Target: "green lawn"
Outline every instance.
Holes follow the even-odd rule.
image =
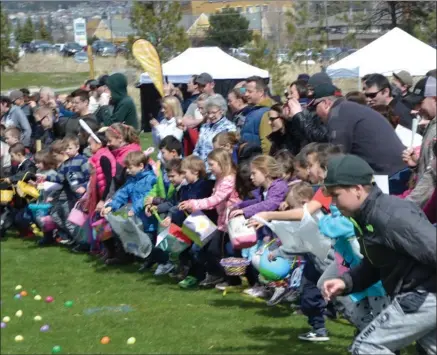
[[[33,86],[48,86],[54,88],[62,88],[66,87],[79,86],[89,77],[89,73],[85,72],[79,73],[33,73],[19,72],[17,73],[10,72],[6,73],[1,73],[1,90],[7,90],[25,88]]]
[[[339,323],[327,322],[332,339],[330,343],[310,344],[299,341],[296,336],[308,329],[305,317],[291,314],[291,310],[285,306],[269,308],[262,302],[234,293],[229,293],[225,296],[215,290],[182,291],[169,277],[157,278],[150,273],[142,274],[137,273],[138,264],[121,267],[108,267],[90,256],[73,254],[59,247],[40,249],[32,241],[10,238],[1,244],[1,301],[1,317],[9,316],[11,320],[1,332],[1,354],[48,354],[54,345],[61,345],[63,353],[78,354],[133,354],[158,353],[295,354],[319,354],[334,355],[347,354],[346,349],[352,339],[353,327]],[[14,299],[15,287],[18,283],[30,294],[18,300]],[[52,295],[56,301],[50,304],[34,300],[33,289],[44,298]],[[102,336],[108,336],[112,339],[109,345],[99,344]],[[46,334],[38,330],[46,323],[51,327]],[[128,337],[136,337],[135,345],[126,345]],[[73,308],[66,308],[63,303],[68,300],[74,301]],[[23,335],[24,341],[18,343],[14,341],[15,335]],[[32,319],[39,314],[43,319],[38,323]],[[21,318],[14,316],[18,310],[24,311]]]

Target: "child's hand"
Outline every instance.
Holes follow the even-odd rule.
[[[105,207],[105,208],[101,210],[101,216],[104,216],[108,214],[112,211],[112,208],[110,207]],[[129,213],[128,214],[129,216]]]
[[[87,190],[83,187],[79,187],[76,191],[76,193],[80,194],[84,194],[86,191]]]
[[[131,217],[135,216],[134,215],[134,211],[133,210],[129,210],[128,212],[128,216]]]
[[[191,208],[191,203],[190,205],[189,201],[185,201],[181,202],[178,206],[179,210],[183,210],[182,211],[186,210],[190,210]]]
[[[52,197],[48,197],[46,200],[46,202],[50,203],[51,202],[55,199]]]
[[[284,201],[280,204],[279,209],[280,211],[284,211],[288,209],[289,208],[289,204],[285,201]]]
[[[273,253],[269,253],[268,256],[268,260],[271,262],[275,260],[276,260],[276,258]]]
[[[145,205],[152,205],[153,203],[153,197],[147,197],[145,200]]]
[[[271,240],[272,238],[270,236],[267,236],[263,237],[263,242],[264,244],[268,244]]]
[[[171,218],[169,217],[167,217],[160,223],[162,227],[166,228],[170,226],[171,222]]]
[[[30,180],[29,179],[28,183],[33,186],[37,186],[38,184],[36,181]]]
[[[8,178],[4,178],[3,181],[4,182],[8,184],[11,184],[11,180]]]
[[[248,220],[247,226],[249,227],[253,227],[257,230],[263,227],[264,225],[264,224],[252,218]],[[261,212],[255,215],[256,216],[260,218],[263,219],[267,222],[270,220],[267,217],[267,212]]]
[[[104,201],[99,201],[95,209],[98,212],[103,210],[105,203]]]
[[[149,205],[148,204],[145,208],[145,214],[147,217],[151,217],[152,215],[151,210],[151,206]]]
[[[242,209],[238,209],[233,211],[232,211],[229,216],[229,219],[231,219],[240,215],[243,215],[244,213]]]

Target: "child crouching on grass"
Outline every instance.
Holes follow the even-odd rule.
[[[125,163],[129,177],[124,185],[115,193],[110,202],[106,204],[102,211],[102,216],[106,215],[112,211],[116,211],[131,202],[132,206],[128,212],[129,217],[137,216],[143,223],[144,232],[148,234],[153,243],[153,235],[156,231],[156,221],[152,218],[145,215],[143,203],[145,197],[150,191],[156,182],[156,177],[148,163],[149,158],[142,152],[134,151],[127,154]],[[110,255],[106,261],[107,264],[113,264],[119,261],[114,259],[115,249],[114,238],[111,238],[104,242],[105,247]]]

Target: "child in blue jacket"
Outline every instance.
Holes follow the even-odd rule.
[[[129,176],[126,182],[114,195],[112,199],[106,206],[102,212],[102,215],[105,215],[112,211],[115,211],[131,202],[132,206],[128,212],[128,216],[137,216],[143,223],[144,231],[147,233],[152,233],[156,231],[156,223],[153,217],[146,217],[144,210],[144,199],[150,191],[156,182],[156,176],[148,163],[149,158],[142,152],[138,151],[134,151],[127,154],[125,162],[127,170]]]

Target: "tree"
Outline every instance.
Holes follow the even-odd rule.
[[[253,35],[253,40],[249,48],[249,61],[251,65],[270,71],[269,72],[272,83],[273,93],[280,94],[284,87],[283,79],[285,74],[284,69],[278,64],[277,57],[277,53],[276,48],[269,47],[269,42],[262,38],[260,34],[257,33]]]
[[[15,35],[15,39],[17,42],[18,43],[23,43],[22,40],[22,28],[21,23],[18,19],[16,26],[14,34]]]
[[[38,38],[45,41],[52,42],[52,38],[51,34],[46,25],[43,18],[41,17],[39,18],[38,31]]]
[[[15,65],[19,59],[18,53],[16,49],[9,48],[10,44],[10,38],[12,31],[11,24],[9,20],[6,12],[4,11],[2,6],[0,6],[0,67],[2,72],[7,68],[13,69]]]
[[[133,29],[137,31],[137,37],[150,41],[155,47],[160,57],[161,61],[166,61],[170,59],[176,54],[185,50],[189,45],[189,41],[187,36],[183,27],[179,25],[182,18],[181,6],[178,1],[150,1],[144,2],[134,1],[131,14],[131,25]]]
[[[228,6],[220,12],[217,12],[209,17],[209,22],[210,26],[207,32],[207,44],[216,45],[224,49],[235,48],[241,47],[252,40],[252,33],[249,29],[249,21],[244,17],[235,9]]]
[[[22,43],[30,43],[34,38],[35,40],[35,33],[34,26],[30,17],[28,17],[22,29],[22,35],[21,37]]]

